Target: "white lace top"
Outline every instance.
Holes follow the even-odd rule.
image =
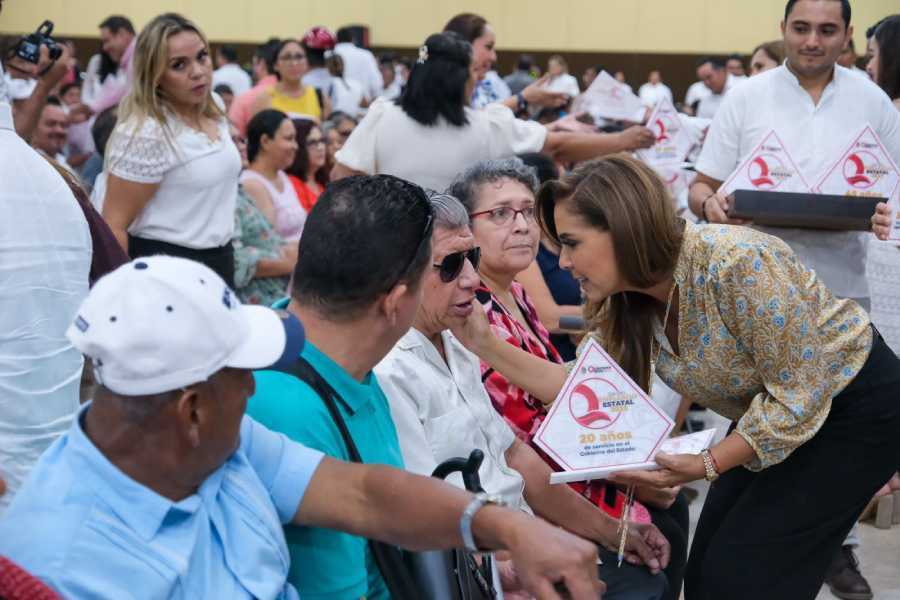
[[[127,181],[160,185],[158,190],[129,228],[129,233],[135,236],[197,249],[215,248],[229,243],[233,234],[235,208],[241,163],[239,152],[230,137],[227,120],[223,117],[218,126],[218,140],[212,140],[203,133],[187,126],[174,115],[168,119],[169,139],[164,135],[163,126],[149,117],[139,126],[134,118],[119,124],[112,135],[107,150],[106,169],[111,174]]]

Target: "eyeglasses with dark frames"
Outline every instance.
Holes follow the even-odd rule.
[[[481,211],[469,214],[470,219],[487,215],[490,222],[498,226],[505,226],[514,221],[520,213],[528,224],[536,223],[536,206],[530,205],[518,210],[508,206],[497,207],[489,210]]]

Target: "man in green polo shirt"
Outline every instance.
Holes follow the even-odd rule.
[[[419,304],[421,275],[431,259],[431,215],[428,201],[420,188],[388,176],[354,178],[331,186],[307,220],[289,302],[285,307],[303,321],[308,341],[301,355],[334,389],[343,401],[336,402],[364,462],[403,467],[401,451],[387,400],[371,371],[410,327]],[[389,597],[388,592],[365,539],[328,529],[287,526],[286,535],[292,562],[289,579],[305,600]],[[248,414],[261,423],[305,445],[342,460],[349,460],[347,448],[321,397],[302,381],[279,371],[256,372],[256,391],[248,404]]]
[[[289,581],[297,588],[304,599],[361,598],[387,598],[388,593],[365,539],[329,529],[289,526],[285,531],[291,558]],[[340,363],[328,357],[335,349],[335,342],[351,351],[357,338],[338,334],[316,339],[321,348],[309,337],[301,355],[334,389],[344,402],[337,403],[363,461],[404,468],[398,440],[387,401],[370,367],[357,379],[341,365],[349,365],[342,352],[332,354]],[[340,460],[350,461],[346,446],[323,401],[313,389],[295,377],[276,371],[255,372],[256,390],[248,405],[248,414],[267,427],[285,434],[292,439]],[[352,359],[362,365],[363,352]],[[282,306],[293,312],[297,308],[284,302]]]

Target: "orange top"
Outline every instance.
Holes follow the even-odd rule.
[[[309,213],[317,201],[320,193],[315,190],[299,178],[293,175],[288,175],[288,177],[294,187],[300,203],[306,212]]]

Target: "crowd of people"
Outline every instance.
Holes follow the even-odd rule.
[[[352,28],[313,27],[298,37],[263,41],[244,66],[235,46],[212,44],[188,16],[165,12],[139,29],[122,14],[100,22],[101,51],[81,70],[72,43],[43,43],[33,63],[11,48],[0,71],[0,319],[0,597],[431,598],[435,582],[416,577],[412,551],[463,549],[477,558],[460,566],[484,586],[479,597],[654,599],[814,599],[824,582],[844,600],[874,597],[856,557],[860,516],[871,513],[880,525],[900,521],[900,241],[887,239],[900,222],[900,195],[877,205],[870,232],[763,227],[731,218],[723,183],[768,132],[774,129],[804,173],[824,174],[855,132],[868,124],[893,162],[900,165],[900,14],[869,27],[865,59],[856,56],[849,0],[787,0],[779,40],[762,43],[746,55],[704,56],[696,62],[696,81],[677,102],[658,69],[634,93],[648,110],[668,101],[700,132],[690,163],[695,175],[679,200],[638,152],[658,143],[649,123],[603,119],[578,108],[605,71],[626,88],[624,73],[595,65],[576,78],[563,55],[551,55],[544,71],[525,53],[505,78],[497,72],[497,34],[484,17],[466,12],[436,25],[411,58],[368,51]],[[658,470],[620,473],[604,479],[551,486],[551,474],[565,469],[534,441],[587,340],[596,340],[683,431],[690,407],[708,407],[733,422],[725,436],[701,455],[657,455]],[[466,477],[431,478],[445,461],[468,456],[480,449],[479,490]],[[689,526],[690,481],[712,482],[694,535]]]

